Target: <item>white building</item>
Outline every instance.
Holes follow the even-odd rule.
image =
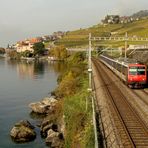
[[[34,52],[33,48],[33,44],[27,43],[23,43],[21,44],[17,43],[16,46],[16,51],[19,52],[29,51]]]

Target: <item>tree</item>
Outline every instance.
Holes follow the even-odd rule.
[[[72,95],[75,93],[78,87],[79,82],[77,78],[76,80],[76,78],[72,72],[73,71],[70,71],[66,74],[68,75],[65,75],[58,87],[56,91],[56,94],[60,97],[62,97]]]
[[[66,49],[65,46],[61,45],[59,46],[55,46],[57,47],[52,48],[49,54],[52,56],[53,56],[59,60],[65,60],[63,59],[67,58],[68,54]]]
[[[22,55],[22,56],[27,57],[33,57],[33,53],[31,51],[27,50],[23,52]]]
[[[45,47],[43,43],[41,42],[37,42],[39,43],[35,43],[33,46],[35,56],[36,55],[43,55],[45,51]]]
[[[15,59],[16,60],[20,59],[21,56],[20,53],[16,52],[18,51],[13,50],[8,53],[8,54],[10,58],[11,59]]]
[[[120,18],[119,15],[115,15],[113,18],[113,22],[116,24],[118,24],[120,22]]]
[[[0,47],[0,54],[4,54],[5,53],[5,49]]]

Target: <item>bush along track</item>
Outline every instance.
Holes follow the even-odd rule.
[[[64,128],[63,133],[64,131],[64,142],[63,147],[68,148],[74,147],[89,148],[94,147],[94,134],[93,130],[92,113],[91,99],[89,100],[88,98],[90,94],[87,90],[88,86],[87,62],[86,60],[85,53],[84,53],[79,52],[75,54],[70,56],[68,62],[68,67],[66,72],[62,74],[58,80],[59,84],[57,88],[54,92],[57,98],[60,98],[60,108],[58,108],[60,116],[58,114],[57,118],[62,118],[63,118]]]

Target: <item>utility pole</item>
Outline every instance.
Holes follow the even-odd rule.
[[[91,58],[92,45],[91,44],[91,33],[89,33],[89,43],[88,58],[88,66],[89,80],[89,86],[88,91],[91,92],[92,92],[92,71]],[[95,109],[95,104],[94,99],[92,95],[92,93],[91,93],[89,97],[92,99],[92,103],[93,115],[93,124],[94,128],[95,142],[95,148],[98,148],[98,142],[97,131],[96,120],[95,116],[96,118],[95,114],[96,116]],[[89,103],[87,102],[86,102],[86,105]],[[87,106],[86,106],[86,110],[87,110]]]
[[[92,73],[91,60],[91,49],[92,51],[91,46],[91,33],[89,33],[89,45],[88,58],[88,66],[89,80],[89,86],[88,91],[92,91],[92,86],[91,77]]]
[[[124,57],[126,61],[127,55],[127,38],[128,40],[127,31],[125,34],[125,57]]]

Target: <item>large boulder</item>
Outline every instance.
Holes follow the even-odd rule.
[[[63,147],[64,137],[63,139],[63,134],[58,132],[53,131],[55,130],[50,129],[48,132],[47,137],[45,140],[46,144],[47,145],[51,147],[52,148],[62,148]]]
[[[38,102],[34,103],[30,103],[29,106],[32,110],[34,112],[40,114],[46,114],[50,113],[54,111],[54,108],[57,102],[57,101],[54,96],[49,98],[47,97]]]
[[[58,131],[58,125],[54,123],[49,120],[44,120],[46,121],[43,121],[40,128],[41,128],[41,136],[46,138],[47,136],[48,131],[51,129],[55,131]]]
[[[33,112],[41,114],[46,114],[48,111],[50,107],[50,106],[44,104],[40,102],[35,102],[37,103],[30,103],[29,106],[32,110]]]
[[[53,96],[49,98],[47,97],[43,98],[41,102],[44,104],[48,105],[52,106],[50,105],[55,106],[57,102],[57,101],[54,96]]]
[[[15,126],[11,129],[10,134],[11,138],[16,142],[28,142],[34,140],[36,138],[36,134],[34,130],[33,130],[34,128],[30,123],[29,121],[25,120],[26,121],[22,120],[20,121],[14,125]]]
[[[54,120],[48,119],[48,118],[44,120],[43,121],[40,128],[41,128],[41,136],[45,138],[46,145],[47,145],[52,148],[62,148],[63,146],[64,138],[63,133],[62,133],[60,128],[60,124],[56,123],[56,121]]]

